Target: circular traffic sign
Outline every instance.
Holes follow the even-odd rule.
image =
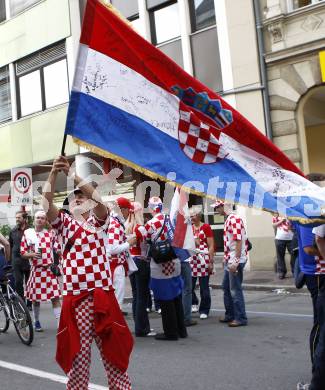
[[[15,190],[20,193],[23,194],[27,193],[31,187],[31,179],[29,175],[25,172],[16,172],[18,173],[14,176],[14,180],[13,181]]]

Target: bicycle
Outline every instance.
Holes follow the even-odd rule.
[[[3,269],[6,275],[0,279],[0,332],[5,333],[8,329],[11,320],[14,325],[16,332],[23,344],[28,345],[32,343],[34,336],[34,332],[32,320],[28,309],[23,299],[14,291],[10,285],[8,277],[10,276],[11,266],[5,266]]]

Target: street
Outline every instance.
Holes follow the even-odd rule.
[[[248,389],[263,390],[294,390],[298,381],[308,381],[310,377],[310,364],[308,344],[308,337],[312,322],[311,302],[308,294],[278,294],[274,292],[245,291],[249,321],[249,326],[231,329],[217,321],[222,312],[222,294],[220,290],[212,290],[212,311],[208,320],[200,321],[197,326],[189,328],[189,338],[174,342],[164,341],[157,341],[151,338],[137,338],[129,369],[134,390],[190,390],[199,389],[228,390]],[[54,361],[55,347],[55,322],[49,304],[43,304],[41,312],[41,322],[46,331],[36,334],[32,347],[25,347],[19,340],[11,326],[7,334],[0,335],[0,390],[18,390],[27,389],[40,390],[65,389],[63,373]],[[97,350],[94,348],[91,375],[92,389],[105,389],[105,376]],[[161,331],[161,319],[157,313],[150,314],[151,326],[157,331]],[[132,306],[126,302],[125,307],[129,313],[128,320],[131,330],[134,330],[130,312]]]

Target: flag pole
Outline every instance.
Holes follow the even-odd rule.
[[[65,156],[65,150],[67,135],[65,132],[63,139],[61,150],[61,156]]]

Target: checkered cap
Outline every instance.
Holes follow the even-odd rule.
[[[198,117],[194,113],[180,110],[179,130],[178,135],[180,144],[183,151],[190,159],[197,163],[206,164],[214,163],[226,157],[227,153],[222,148],[219,139],[221,131],[200,121]]]
[[[148,207],[153,210],[157,212],[161,211],[162,209],[162,201],[159,197],[155,196],[149,199]]]

